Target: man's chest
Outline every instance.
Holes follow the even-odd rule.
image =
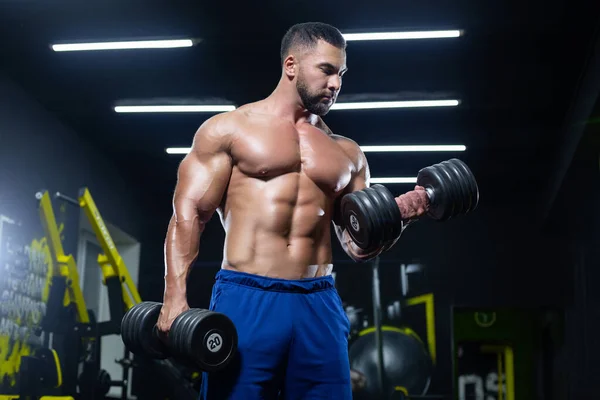
[[[235,140],[232,152],[234,160],[240,171],[249,176],[265,179],[269,179],[289,173],[301,173],[305,175],[324,191],[336,193],[342,190],[349,183],[354,167],[352,161],[338,144],[329,136],[322,131],[309,125],[297,128],[290,124],[252,124],[244,127]]]

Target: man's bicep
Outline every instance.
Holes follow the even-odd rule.
[[[355,191],[361,190],[369,186],[370,174],[369,166],[366,158],[364,154],[357,145],[355,145],[349,149],[353,152],[350,154],[354,157],[355,170],[352,175],[351,180],[337,199],[334,205],[333,222],[337,227],[341,227],[343,228],[341,214],[341,201],[344,196]]]
[[[370,175],[370,170],[367,158],[357,143],[351,140],[345,138],[339,142],[354,165],[354,169],[351,180],[344,190],[344,194],[349,193],[369,187]]]
[[[354,192],[355,191],[362,190],[370,186],[370,174],[368,166],[365,161],[364,168],[358,171],[356,175],[354,176],[344,192],[345,194]]]

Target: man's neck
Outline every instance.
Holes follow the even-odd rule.
[[[306,122],[313,124],[318,120],[317,116],[307,111],[302,104],[295,88],[291,87],[291,85],[280,81],[274,90],[265,100],[272,113],[283,119],[289,120],[295,124],[298,124]]]

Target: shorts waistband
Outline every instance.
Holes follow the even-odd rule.
[[[267,291],[274,291],[296,293],[310,293],[330,289],[335,287],[334,277],[331,275],[320,277],[295,280],[268,277],[225,269],[221,269],[216,275],[216,282],[230,283]]]

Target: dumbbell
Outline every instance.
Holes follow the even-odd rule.
[[[343,197],[341,203],[341,213],[344,225],[350,236],[358,247],[368,252],[382,247],[386,248],[395,242],[399,237],[405,225],[402,219],[399,208],[392,193],[384,185],[376,184],[368,188],[350,193]],[[417,185],[424,187],[427,193],[429,201],[429,207],[427,215],[434,220],[443,221],[471,212],[477,207],[479,200],[479,192],[477,183],[473,174],[466,164],[456,158],[426,167],[420,170],[417,176]]]
[[[203,371],[210,372],[221,370],[227,366],[236,353],[238,341],[237,331],[231,320],[223,314],[203,309],[194,308],[186,311],[179,315],[173,322],[166,340],[160,338],[156,327],[162,304],[157,302],[143,302],[135,305],[126,312],[121,323],[121,335],[123,343],[130,352],[139,356],[162,360],[168,358],[178,360],[187,365],[191,364]]]

